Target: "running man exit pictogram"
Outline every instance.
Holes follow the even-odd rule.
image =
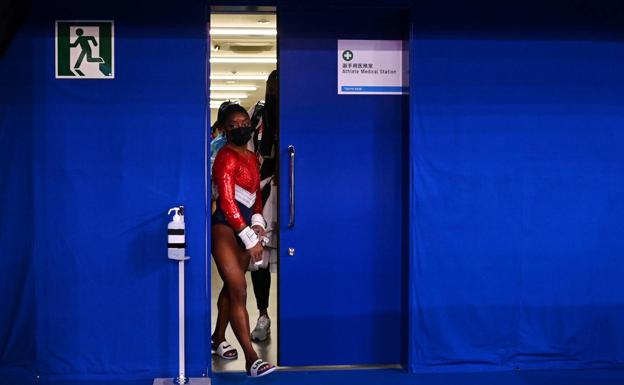
[[[56,21],[56,78],[79,78],[88,79],[99,78],[110,79],[114,78],[114,44],[113,21]]]

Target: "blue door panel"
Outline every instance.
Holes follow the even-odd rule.
[[[407,166],[404,160],[407,124],[407,96],[367,95],[337,95],[337,39],[407,39],[408,19],[399,10],[350,10],[300,13],[284,9],[279,14],[280,151],[280,214],[281,226],[279,288],[279,356],[281,365],[373,365],[402,363],[404,342],[403,313],[404,290],[403,267],[406,256],[405,182]],[[289,160],[287,147],[295,145],[296,223],[292,229],[287,227],[289,217],[288,192]],[[290,247],[295,248],[295,256],[288,256],[286,251]]]

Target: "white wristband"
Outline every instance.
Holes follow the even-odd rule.
[[[263,217],[262,214],[256,213],[257,214],[253,214],[251,218],[251,226],[257,225],[261,227],[265,230],[266,230],[266,222]]]
[[[257,234],[248,226],[238,233],[238,235],[244,244],[247,250],[252,248],[259,242],[259,238]]]

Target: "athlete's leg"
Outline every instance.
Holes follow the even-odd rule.
[[[212,340],[215,344],[219,344],[225,340],[225,334],[227,326],[229,322],[229,299],[227,293],[227,289],[225,283],[219,294],[217,304],[218,313],[217,314],[217,320],[214,332],[212,335]]]
[[[217,224],[212,227],[213,256],[220,275],[224,282],[229,302],[229,320],[232,325],[235,334],[244,352],[246,361],[246,367],[248,370],[252,363],[258,359],[258,355],[253,348],[250,337],[249,317],[246,308],[246,290],[245,269],[249,262],[249,255],[242,250],[237,242],[233,231],[228,225]]]

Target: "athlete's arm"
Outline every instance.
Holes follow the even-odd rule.
[[[242,217],[235,199],[235,185],[234,176],[237,165],[237,160],[236,155],[229,151],[222,149],[217,155],[213,168],[213,175],[217,188],[219,196],[219,205],[229,225],[238,233],[246,227],[247,225]]]

